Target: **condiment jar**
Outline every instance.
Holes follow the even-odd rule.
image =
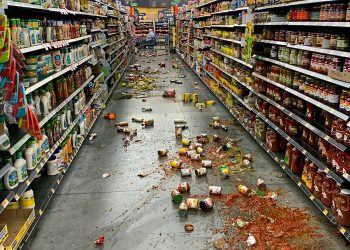
[[[336,185],[336,184],[335,180],[328,175],[326,175],[323,181],[322,188],[322,192],[321,201],[325,206],[330,207],[331,207],[332,203],[332,199],[333,191]]]
[[[292,151],[291,171],[293,174],[300,175],[302,172],[303,164],[303,159],[301,154],[299,150],[295,148],[293,148]]]
[[[346,122],[343,120],[339,119],[337,125],[335,134],[335,138],[338,142],[343,143],[344,141],[344,136],[346,128]]]
[[[341,189],[340,193],[337,199],[336,200],[336,205],[337,209],[336,218],[341,225],[346,226],[350,226],[350,190],[348,189]]]
[[[337,183],[336,184],[333,189],[332,196],[332,200],[331,209],[334,215],[338,214],[337,213],[336,201],[340,194],[341,190],[342,188],[343,190],[343,186],[341,184]]]
[[[344,34],[340,34],[342,35],[338,35],[337,42],[337,44],[336,49],[340,51],[348,51],[349,45],[349,41],[346,35]]]
[[[317,173],[314,179],[314,188],[313,193],[316,198],[321,199],[322,193],[322,191],[323,181],[326,175],[322,169],[318,169],[317,172]]]

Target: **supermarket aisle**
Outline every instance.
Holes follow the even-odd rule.
[[[181,143],[175,140],[173,118],[183,118],[187,120],[190,129],[186,131],[188,136],[194,136],[202,132],[211,133],[208,124],[212,116],[218,116],[225,120],[233,118],[220,102],[200,112],[191,104],[184,104],[179,100],[182,92],[195,92],[193,83],[199,80],[189,68],[180,66],[180,72],[185,75],[182,86],[168,82],[178,74],[170,68],[172,56],[158,57],[151,63],[147,63],[149,59],[138,57],[138,63],[156,68],[159,62],[165,60],[167,64],[166,74],[159,74],[158,85],[162,85],[161,89],[154,91],[145,104],[139,99],[120,100],[110,99],[105,112],[112,111],[116,112],[118,121],[129,121],[130,127],[138,129],[139,142],[132,142],[127,148],[123,147],[122,133],[117,133],[114,122],[99,118],[91,132],[99,135],[94,141],[85,143],[45,213],[46,213],[30,239],[25,246],[26,249],[97,249],[93,242],[101,233],[107,238],[102,249],[213,249],[213,242],[221,236],[216,230],[225,227],[221,212],[222,204],[215,205],[215,210],[209,213],[193,212],[185,219],[178,216],[177,207],[170,199],[170,191],[177,187],[181,179],[179,173],[163,179],[163,172],[158,166],[160,162],[156,150],[166,147],[170,149],[170,154],[174,155]],[[237,125],[225,132],[221,130],[214,131],[220,135],[243,139],[239,146],[247,153],[251,153],[255,157],[254,172],[239,173],[230,179],[222,181],[219,176],[210,174],[204,178],[197,178],[193,175],[191,180],[191,194],[206,194],[210,185],[222,186],[224,194],[234,192],[235,178],[241,178],[248,185],[254,186],[258,177],[264,179],[269,188],[280,191],[277,203],[305,209],[313,216],[311,222],[320,228],[318,233],[322,234],[317,243],[327,249],[345,249],[344,240],[333,232],[335,231],[314,206],[288,178],[276,178],[273,173],[280,170],[241,127]],[[131,117],[154,118],[155,123],[154,127],[142,129],[140,124],[131,123]],[[167,87],[176,88],[178,101],[161,97],[161,91]],[[217,100],[205,86],[200,83],[199,96],[205,100],[212,99]],[[186,223],[194,224],[194,231],[188,234],[183,230]],[[152,106],[154,111],[146,114],[140,111],[144,105]],[[142,178],[137,176],[142,169],[151,175]],[[109,178],[102,178],[103,173],[110,173]],[[240,249],[247,248],[241,244]],[[245,234],[242,238],[247,239]]]

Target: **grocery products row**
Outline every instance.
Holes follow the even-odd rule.
[[[280,2],[260,2],[222,1],[201,1],[187,5],[186,10],[179,13],[178,27],[180,31],[178,50],[184,60],[211,89],[255,139],[310,198],[329,220],[334,223],[343,235],[350,241],[350,216],[341,204],[350,197],[350,161],[349,142],[347,142],[350,133],[348,104],[350,83],[349,66],[349,50],[347,30],[348,2],[334,1],[330,3],[311,0]],[[191,49],[196,48],[208,48],[204,50]],[[187,38],[194,36],[193,42]],[[180,44],[183,39],[188,42]]]
[[[133,55],[132,18],[126,15],[119,3],[110,1],[60,2],[45,1],[37,3],[7,2],[8,8],[2,16],[1,28],[5,31],[0,39],[1,63],[0,75],[8,80],[1,83],[2,103],[0,107],[0,194],[0,222],[5,225],[7,231],[0,237],[1,245],[15,249],[22,246],[30,235],[63,177],[100,113],[102,107],[119,81]],[[36,11],[35,20],[24,13],[30,9]],[[10,221],[5,218],[15,218]],[[18,224],[19,219],[24,224]],[[47,12],[53,13],[47,16]]]

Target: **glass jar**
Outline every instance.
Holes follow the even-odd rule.
[[[298,44],[300,45],[304,45],[305,39],[307,36],[307,32],[299,32],[298,35]]]
[[[337,46],[337,40],[338,36],[335,34],[331,34],[330,40],[330,44],[329,49],[336,50]]]
[[[316,47],[322,47],[323,40],[324,36],[324,34],[320,32],[318,32],[316,36]]]
[[[308,32],[308,33],[304,40],[304,44],[302,45],[308,46],[312,46],[313,37],[313,33],[312,32]]]
[[[303,53],[302,60],[302,64],[301,66],[306,69],[309,69],[310,65],[310,52],[308,51],[304,51]]]
[[[331,34],[327,33],[324,33],[322,44],[322,48],[325,49],[329,49],[330,47],[330,42]]]
[[[342,35],[338,35],[337,42],[337,44],[336,49],[340,51],[347,51],[349,47],[349,41],[347,37],[346,38],[345,34],[340,34]]]

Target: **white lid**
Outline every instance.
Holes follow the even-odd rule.
[[[350,195],[350,190],[348,189],[341,189],[341,194],[348,195]]]

